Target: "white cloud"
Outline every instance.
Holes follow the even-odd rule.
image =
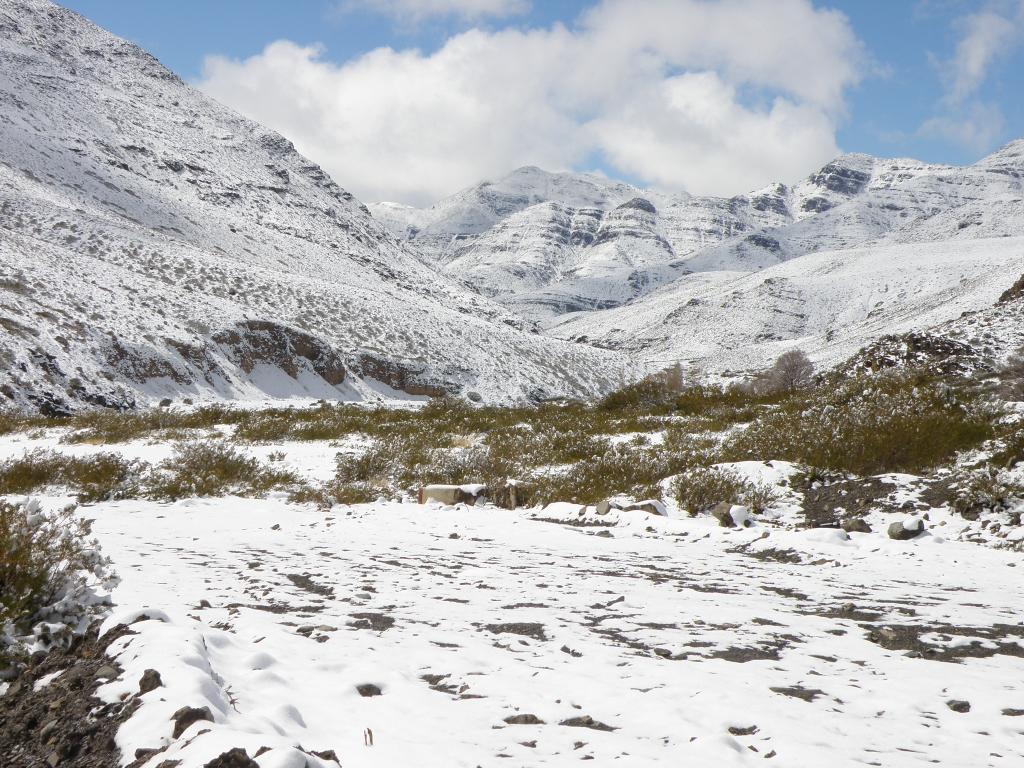
[[[955,54],[948,66],[948,100],[958,104],[973,95],[983,83],[993,62],[1012,48],[1020,35],[1024,14],[1009,18],[991,11],[985,11],[968,17],[962,20],[963,35],[957,45]]]
[[[1024,0],[995,0],[984,10],[959,19],[956,24],[960,34],[952,59],[938,64],[945,83],[945,92],[938,114],[924,121],[918,131],[918,135],[939,138],[949,143],[960,145],[979,153],[992,149],[1002,137],[1005,129],[1003,113],[997,104],[984,101],[977,95],[991,73],[994,64],[1024,42]]]
[[[555,170],[577,167],[600,154],[618,171],[659,186],[701,193],[737,193],[777,180],[795,179],[836,154],[835,131],[844,109],[843,93],[861,78],[864,51],[843,14],[815,8],[809,0],[605,0],[584,15],[576,28],[470,30],[452,37],[435,53],[381,48],[339,65],[327,61],[323,50],[280,41],[243,62],[213,56],[206,61],[201,87],[218,99],[280,131],[363,200],[390,199],[423,204],[475,182],[529,163]]]
[[[387,15],[397,19],[419,21],[429,17],[457,16],[466,19],[473,20],[485,17],[505,18],[527,12],[531,5],[530,0],[343,0],[339,7],[341,11],[367,10]]]

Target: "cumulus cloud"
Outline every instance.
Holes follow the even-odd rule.
[[[455,16],[471,20],[487,17],[503,18],[524,13],[529,10],[531,4],[529,0],[343,0],[339,6],[340,11],[367,10],[391,16],[397,19],[418,21],[430,17]]]
[[[331,63],[323,49],[279,41],[247,60],[208,57],[200,85],[211,95],[281,132],[362,199],[427,203],[475,182],[529,163],[555,170],[579,167],[598,155],[610,169],[660,187],[702,193],[729,194],[800,176],[836,154],[835,132],[844,112],[844,93],[861,78],[866,63],[863,49],[842,13],[815,8],[809,0],[605,0],[583,15],[573,28],[470,30],[451,37],[435,53],[381,48],[344,63]]]

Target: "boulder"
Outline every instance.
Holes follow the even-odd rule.
[[[139,694],[143,695],[163,685],[159,672],[153,669],[147,669],[140,678],[139,687]]]
[[[720,502],[710,512],[711,516],[718,520],[720,526],[728,528],[737,527],[748,527],[754,523],[750,518],[750,513],[748,509],[740,505],[736,505],[725,502]]]
[[[852,518],[842,522],[841,528],[848,533],[856,532],[859,533],[871,533],[872,530],[869,524],[862,518]]]
[[[171,718],[174,723],[173,738],[178,738],[193,724],[200,721],[206,721],[213,722],[214,720],[211,710],[207,707],[198,708],[186,706],[176,711]]]
[[[443,505],[450,506],[460,503],[475,505],[478,501],[486,496],[486,487],[482,485],[437,485],[423,486],[420,491],[419,498],[420,503],[425,503],[429,501],[434,501]]]
[[[902,521],[898,521],[891,524],[888,529],[888,534],[889,538],[900,541],[913,539],[920,535],[924,530],[923,521],[919,518],[907,518]]]
[[[957,700],[953,699],[946,702],[947,707],[951,710],[958,713],[966,713],[971,710],[971,706],[969,702],[965,700]]]
[[[660,500],[652,499],[636,502],[625,507],[624,511],[639,511],[658,516],[666,516],[667,514],[665,506]]]
[[[731,504],[727,502],[720,502],[710,510],[711,516],[718,520],[720,526],[728,528],[735,527],[735,522],[731,514]]]
[[[622,506],[616,502],[606,499],[598,502],[595,507],[597,515],[605,515],[614,510],[621,510]]]

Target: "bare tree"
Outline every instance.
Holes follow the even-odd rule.
[[[800,350],[791,350],[780,355],[771,368],[759,375],[755,382],[755,390],[766,393],[791,392],[806,387],[811,381],[814,371],[813,365],[805,353]]]

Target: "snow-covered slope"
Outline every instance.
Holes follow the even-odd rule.
[[[65,402],[128,404],[176,394],[235,396],[359,396],[365,390],[358,374],[413,392],[476,390],[490,398],[593,393],[618,380],[617,358],[585,346],[567,344],[516,330],[524,323],[478,294],[442,276],[414,250],[394,238],[354,199],[283,137],[245,119],[188,86],[141,49],[44,0],[0,1],[0,358],[0,390],[12,401],[61,408]]]
[[[837,364],[869,341],[884,335],[924,329],[959,318],[964,313],[990,307],[1024,270],[1024,237],[877,246],[805,255],[753,273],[714,271],[691,274],[629,305],[598,312],[578,313],[555,320],[549,333],[626,350],[658,367],[679,361],[716,373],[765,367],[784,350],[800,346],[819,364]]]

